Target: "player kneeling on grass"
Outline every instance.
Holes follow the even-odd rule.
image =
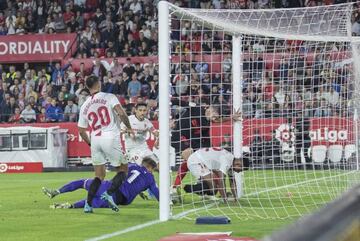
[[[231,187],[231,193],[236,200],[237,194],[236,185],[240,185],[241,180],[239,180],[235,183],[233,172],[241,172],[243,169],[242,159],[236,158],[231,153],[224,149],[215,147],[213,148],[203,148],[191,154],[188,159],[187,164],[189,170],[192,175],[198,179],[198,183],[191,185],[188,184],[183,187],[186,193],[195,193],[202,196],[206,195],[213,196],[219,191],[222,198],[226,203],[227,197],[225,182],[225,178],[228,174]]]
[[[158,201],[159,199],[159,191],[152,173],[157,167],[157,163],[150,157],[144,157],[141,166],[131,162],[128,167],[128,174],[126,179],[117,191],[112,194],[113,199],[116,205],[129,205],[135,198],[139,194],[149,188]],[[56,190],[54,190],[43,187],[43,193],[52,198],[63,193],[72,192],[79,189],[86,189],[88,192],[93,179],[82,179],[71,182]],[[109,203],[101,199],[101,195],[112,185],[111,181],[103,180],[93,200],[92,205],[93,208],[109,208]],[[69,203],[55,204],[50,207],[57,209],[62,208],[83,208],[86,202],[86,198],[72,204]]]

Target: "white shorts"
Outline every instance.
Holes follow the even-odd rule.
[[[157,159],[153,152],[148,148],[146,147],[141,148],[141,147],[139,148],[133,148],[126,150],[126,154],[128,162],[137,163],[135,164],[141,165],[142,163],[143,158],[148,156],[154,158],[157,163]]]
[[[192,155],[188,158],[187,165],[189,170],[192,175],[198,179],[211,173],[211,172],[208,167],[201,163],[203,162],[197,158],[196,155]]]
[[[126,164],[127,162],[124,156],[124,154],[121,147],[120,138],[119,136],[114,137],[106,136],[103,137],[101,136],[97,137],[92,137],[91,144],[91,151],[92,161],[93,165],[102,165],[106,163],[106,162],[110,162],[112,166],[117,167],[121,165],[122,164]]]

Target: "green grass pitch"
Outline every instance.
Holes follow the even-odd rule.
[[[51,200],[40,191],[42,186],[57,188],[70,181],[82,178],[90,178],[94,175],[90,172],[80,173],[52,173],[30,174],[0,174],[0,241],[13,240],[37,240],[41,241],[54,240],[85,240],[125,229],[132,226],[158,219],[158,204],[155,200],[144,201],[138,197],[133,204],[126,206],[120,206],[120,213],[115,213],[108,209],[96,209],[94,214],[84,214],[81,209],[59,210],[49,209],[49,205],[55,202],[73,202],[86,197],[85,191],[83,190],[58,196]],[[109,240],[136,241],[153,241],[180,232],[201,232],[232,231],[234,236],[239,236],[260,238],[294,220],[298,213],[292,214],[286,210],[287,203],[283,201],[279,204],[283,208],[272,214],[270,210],[277,210],[275,199],[267,215],[271,216],[286,213],[288,218],[275,218],[271,220],[253,215],[251,210],[257,210],[259,204],[255,200],[260,200],[262,196],[271,200],[271,194],[265,191],[241,203],[244,208],[239,209],[240,216],[244,210],[249,219],[243,219],[233,218],[231,224],[214,226],[195,225],[194,220],[184,219],[157,224],[152,226],[108,239]],[[256,186],[256,190],[264,190],[270,186],[280,185],[284,177],[280,176],[278,181],[260,183],[247,183],[248,193]],[[306,196],[301,198],[301,202],[315,200],[313,196]],[[302,182],[301,174],[293,181]],[[173,212],[180,212],[182,208],[176,207]],[[261,207],[262,212],[267,212],[265,207]],[[184,205],[183,208],[191,208],[191,206]],[[293,189],[296,196],[295,187],[288,187]],[[296,202],[295,198],[288,203]],[[109,172],[109,179],[113,174]],[[271,172],[264,175],[273,175]]]

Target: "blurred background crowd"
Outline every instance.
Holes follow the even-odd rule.
[[[152,60],[142,63],[133,61],[133,57],[142,57],[157,56],[158,52],[157,6],[158,1],[144,0],[69,0],[60,1],[39,0],[0,0],[0,35],[17,35],[35,33],[49,34],[62,33],[78,33],[78,48],[71,58],[62,63],[31,64],[27,63],[13,65],[9,64],[0,64],[0,122],[20,123],[77,121],[79,110],[89,94],[84,85],[84,81],[88,75],[97,75],[102,82],[102,91],[115,94],[130,113],[136,103],[147,102],[149,109],[148,118],[155,121],[158,116],[158,64]],[[317,46],[302,42],[275,41],[267,38],[260,38],[256,41],[245,38],[244,50],[259,53],[244,58],[243,112],[244,118],[260,118],[299,115],[308,117],[319,116],[348,116],[351,104],[349,100],[354,88],[347,80],[351,75],[351,68],[346,62],[334,65],[330,56],[321,50],[336,51],[347,51],[347,46],[333,43]],[[215,119],[214,115],[227,116],[231,111],[231,39],[222,32],[206,31],[198,32],[190,22],[180,22],[175,19],[173,24],[178,24],[179,31],[171,33],[173,39],[182,40],[183,45],[173,45],[173,53],[177,55],[206,54],[223,53],[224,59],[218,68],[211,68],[211,63],[204,61],[185,61],[172,67],[172,115],[200,116],[199,123]],[[172,0],[174,4],[185,7],[211,9],[230,8],[238,9],[287,8],[345,3],[341,0],[274,0],[199,0],[179,1]],[[276,67],[267,65],[261,54],[274,52],[274,49],[287,52],[286,57],[281,59]],[[352,29],[353,35],[360,35],[360,12],[355,8]],[[75,68],[72,64],[73,59],[87,59],[92,58],[93,67],[87,68],[82,64]],[[318,52],[311,62],[301,55],[305,51]],[[206,111],[211,105],[215,114],[206,116]],[[127,58],[125,65],[118,62],[119,57]],[[192,107],[201,106],[196,110],[188,110],[189,102]]]

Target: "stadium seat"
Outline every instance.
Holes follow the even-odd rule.
[[[349,144],[345,146],[344,151],[344,156],[345,160],[348,160],[351,156],[356,150],[356,146],[353,144]]]
[[[323,163],[325,161],[327,148],[325,145],[317,145],[312,147],[312,158],[313,162],[318,163]]]
[[[340,162],[342,157],[343,150],[343,146],[341,145],[330,145],[328,148],[328,157],[331,162],[336,163]]]

